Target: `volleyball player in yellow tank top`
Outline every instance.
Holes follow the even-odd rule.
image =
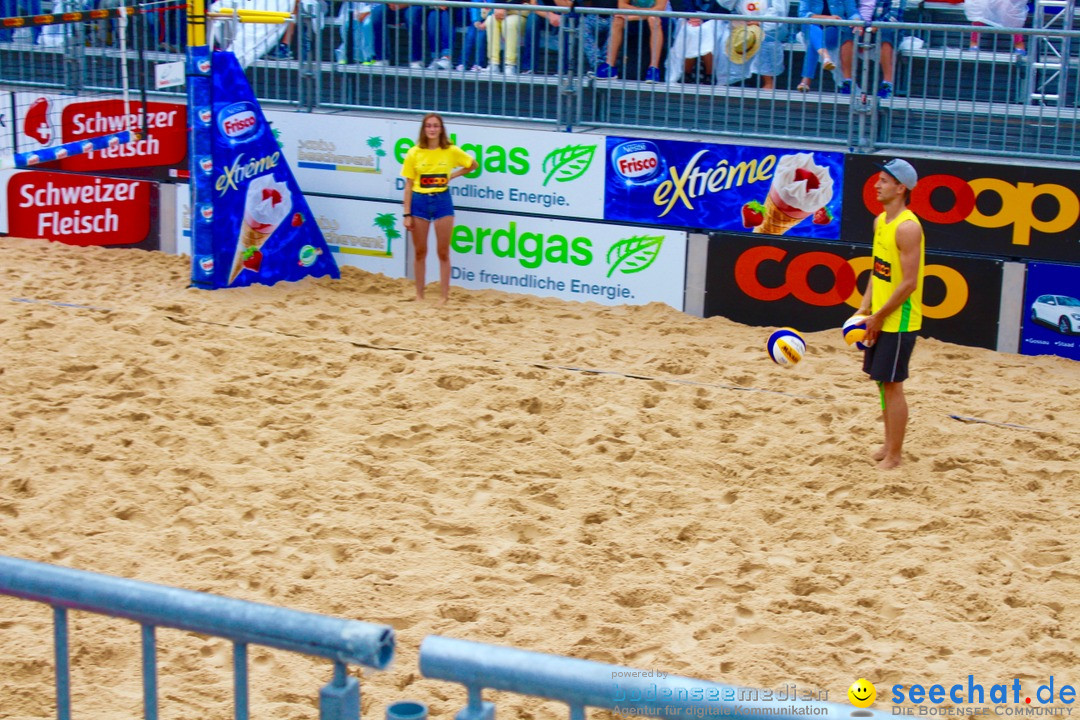
[[[905,160],[893,159],[883,165],[875,186],[878,199],[885,211],[875,219],[872,273],[858,313],[868,315],[863,370],[880,385],[885,431],[885,442],[871,455],[881,469],[896,468],[902,461],[902,449],[908,418],[908,408],[902,384],[908,378],[908,365],[922,322],[922,301],[924,274],[924,235],[918,219],[907,207],[918,177],[914,168]]]

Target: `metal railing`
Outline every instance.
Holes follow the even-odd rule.
[[[56,700],[58,720],[70,720],[71,714],[67,611],[73,609],[133,620],[142,625],[142,668],[144,716],[149,720],[158,718],[155,627],[169,627],[221,637],[233,641],[235,719],[244,720],[248,717],[248,645],[260,645],[333,660],[333,679],[320,690],[320,720],[359,720],[359,684],[357,678],[348,674],[347,664],[358,664],[377,669],[387,668],[394,654],[394,633],[391,627],[337,618],[13,558],[0,555],[0,594],[48,604],[53,608]]]
[[[887,714],[869,710],[856,710],[850,706],[827,702],[827,693],[805,691],[792,699],[786,687],[783,696],[776,692],[743,688],[657,672],[436,636],[427,636],[420,648],[420,670],[425,677],[460,683],[466,687],[468,695],[467,706],[456,715],[456,720],[494,720],[495,705],[482,699],[483,689],[491,689],[535,696],[565,703],[569,706],[569,720],[585,720],[587,707],[608,709],[623,717],[654,717],[673,719],[729,718],[733,720],[759,720],[763,717],[779,720],[803,720],[807,717],[822,717],[837,720],[851,717],[886,720]]]
[[[304,1],[287,45],[255,61],[247,71],[258,98],[307,110],[326,109],[424,111],[544,124],[562,129],[611,128],[637,133],[657,131],[816,144],[856,150],[915,149],[996,156],[1080,160],[1080,67],[1074,53],[1061,60],[1055,96],[1031,93],[1031,76],[1046,64],[1036,49],[1049,45],[1080,50],[1080,32],[1069,24],[1021,30],[926,22],[873,23],[870,27],[898,31],[892,98],[877,97],[883,74],[881,32],[862,35],[849,68],[840,67],[827,73],[819,63],[808,92],[798,92],[806,49],[801,33],[806,23],[797,17],[759,18],[665,12],[482,4],[455,0],[408,0],[391,6],[383,0],[371,0],[364,11],[351,12],[349,3],[334,5],[324,14]],[[99,24],[80,29],[65,46],[0,41],[0,84],[73,90],[115,87],[119,60],[114,35]],[[690,18],[715,22],[720,43],[735,22],[753,19],[772,27],[766,38],[778,44],[782,65],[767,88],[762,75],[710,75],[700,56],[681,68],[671,59],[694,54],[678,32]],[[128,40],[143,56],[127,56],[150,79],[154,63],[178,59],[183,40],[183,8],[173,0],[141,3]],[[478,9],[516,12],[520,41],[512,74],[492,69],[482,32],[470,14]],[[634,17],[618,57],[619,78],[597,78],[598,63],[607,61],[605,37],[615,15]],[[659,83],[645,76],[650,60],[648,18],[659,18],[665,36]],[[864,27],[851,21],[815,20],[816,25],[845,29]],[[1027,57],[1011,51],[1012,34],[1026,38]],[[981,33],[981,49],[968,49],[972,31]],[[853,94],[840,93],[844,75],[853,79]],[[160,96],[181,95],[182,87],[155,93]],[[504,68],[511,50],[501,47]]]

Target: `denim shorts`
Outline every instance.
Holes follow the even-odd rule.
[[[448,189],[437,193],[424,193],[412,192],[411,212],[413,216],[430,222],[454,214],[454,208],[451,194]]]

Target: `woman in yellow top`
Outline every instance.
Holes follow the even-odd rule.
[[[400,175],[405,178],[404,201],[404,227],[411,233],[415,251],[414,268],[417,300],[423,300],[425,287],[425,272],[428,242],[429,226],[434,223],[440,267],[441,306],[447,303],[449,296],[450,266],[450,240],[454,224],[454,210],[449,186],[450,180],[474,171],[478,166],[472,157],[450,142],[441,115],[430,113],[424,117],[418,141],[406,154]]]

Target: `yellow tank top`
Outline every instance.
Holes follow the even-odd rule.
[[[885,213],[879,214],[875,227],[873,247],[873,262],[872,311],[876,312],[888,301],[894,290],[903,280],[899,249],[896,242],[896,230],[903,222],[910,220],[919,225],[920,239],[918,284],[915,290],[900,307],[893,311],[885,320],[882,330],[886,332],[907,332],[921,329],[923,304],[924,252],[925,245],[921,225],[916,215],[906,208],[891,222],[886,222]]]

